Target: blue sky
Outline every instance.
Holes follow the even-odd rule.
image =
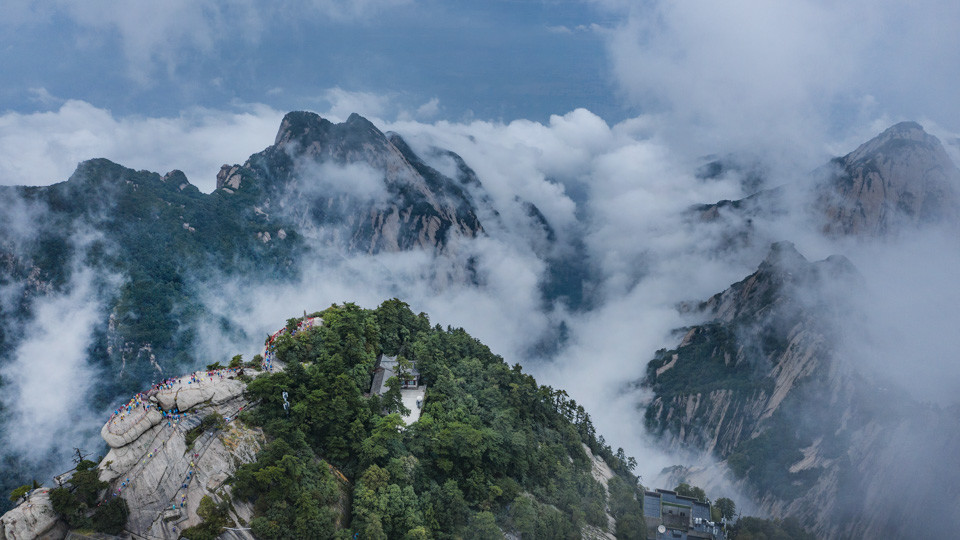
[[[664,142],[672,151],[690,159],[709,154],[752,154],[788,169],[814,166],[827,156],[844,153],[898,120],[917,120],[945,142],[956,158],[960,129],[960,4],[954,0],[930,0],[907,6],[897,0],[798,0],[787,3],[735,0],[720,2],[679,2],[668,0],[352,0],[166,0],[4,0],[0,10],[0,184],[41,184],[65,179],[80,160],[104,156],[133,167],[155,170],[183,169],[200,187],[209,189],[219,163],[238,162],[269,144],[284,111],[309,109],[336,120],[357,111],[388,130],[394,121],[416,121],[438,127],[451,124],[531,122],[549,126],[552,117],[585,108],[611,126],[622,123],[643,127],[641,136]]]
[[[542,119],[582,106],[617,121],[626,114],[616,99],[602,36],[590,27],[614,22],[614,16],[588,3],[573,1],[489,1],[479,2],[423,0],[415,2],[370,2],[355,11],[337,12],[336,3],[287,2],[274,9],[252,3],[231,8],[220,2],[197,2],[206,9],[189,8],[176,2],[137,3],[84,3],[84,13],[63,4],[24,3],[14,16],[19,22],[1,36],[0,72],[8,74],[0,92],[0,108],[27,113],[44,107],[35,90],[41,88],[56,98],[80,99],[120,114],[173,115],[193,106],[222,107],[233,102],[265,103],[282,110],[323,105],[322,91],[331,88],[387,95],[400,106],[415,108],[436,98],[438,118]],[[116,9],[130,10],[130,15],[106,14]],[[193,17],[195,24],[183,23],[179,17]]]

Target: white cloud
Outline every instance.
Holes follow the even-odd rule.
[[[436,117],[440,111],[439,100],[436,96],[430,99],[430,100],[419,107],[416,112],[416,118],[422,121],[427,121]]]
[[[34,306],[34,316],[24,331],[25,339],[17,346],[12,362],[4,365],[0,372],[5,383],[2,400],[6,410],[4,446],[29,459],[41,462],[52,452],[64,457],[76,446],[95,437],[102,418],[96,416],[87,402],[94,379],[91,368],[87,364],[87,348],[91,345],[93,328],[102,318],[102,303],[96,296],[94,271],[84,270],[74,274],[68,292],[42,298]]]
[[[390,196],[384,180],[384,173],[365,163],[357,163],[339,164],[327,162],[318,164],[312,161],[300,160],[297,164],[296,192],[298,197],[303,197],[308,201],[344,195],[357,203],[371,203],[379,204],[387,201]]]
[[[612,126],[584,108],[551,117],[548,122],[417,122],[400,113],[392,123],[376,117],[395,112],[388,97],[333,88],[324,94],[330,106],[322,115],[337,121],[358,110],[384,129],[398,132],[427,160],[431,146],[454,150],[476,171],[503,224],[484,221],[490,236],[461,241],[454,255],[436,258],[422,252],[350,256],[318,249],[316,258],[304,262],[302,279],[292,285],[256,284],[210,279],[205,300],[214,312],[235,321],[250,339],[238,344],[215,327],[204,328],[202,348],[213,362],[226,353],[243,352],[247,357],[259,351],[263,338],[291,316],[348,300],[369,307],[396,295],[443,325],[463,326],[510,362],[521,362],[543,382],[562,387],[587,408],[610,443],[640,458],[640,472],[649,478],[681,458],[654,448],[643,432],[637,401],[645,397],[625,385],[640,378],[655,349],[677,345],[669,331],[690,322],[675,311],[677,301],[706,299],[752,272],[762,257],[763,245],[722,255],[712,251],[726,232],[721,224],[690,224],[684,212],[692,204],[746,196],[734,174],[711,182],[695,178],[687,147],[663,131],[672,113],[641,116]],[[240,111],[197,110],[172,118],[120,117],[82,102],[67,101],[56,112],[0,116],[0,172],[4,181],[43,183],[66,178],[78,160],[103,155],[128,166],[155,170],[184,169],[196,184],[203,175],[208,191],[221,162],[234,163],[270,144],[283,113],[264,106],[248,106]],[[590,313],[545,312],[539,290],[547,263],[530,249],[529,221],[516,198],[536,203],[563,240],[582,238],[595,273],[591,287],[598,303]],[[811,260],[851,248],[823,239],[797,216],[775,223],[759,223],[762,240],[792,239]],[[897,328],[897,315],[914,317],[924,325],[922,314],[940,310],[936,288],[919,289],[908,309],[897,310],[905,295],[890,295],[875,311],[883,316],[875,331]],[[381,175],[361,166],[322,170],[323,190],[347,186],[359,197],[381,197]],[[945,347],[924,347],[922,342],[946,333],[955,316],[949,309],[946,322],[915,333],[913,323],[887,335],[896,337],[905,355],[914,345],[939,357],[948,353],[952,340],[943,340]],[[908,279],[910,270],[898,257],[862,251],[855,263],[868,267],[873,260],[887,261],[874,269],[891,272],[891,277],[876,276],[876,294]],[[547,364],[529,356],[530,349],[562,319],[569,329],[569,345]],[[923,282],[949,288],[949,270],[960,263],[955,257],[925,268]],[[844,139],[829,148],[843,154],[879,130],[870,126],[855,141]],[[475,255],[480,286],[462,284],[467,259]],[[921,260],[936,252],[903,250],[902,257]],[[437,166],[450,173],[452,163],[438,161]],[[780,164],[799,161],[787,153]],[[802,178],[802,169],[789,178]]]
[[[333,87],[323,92],[321,101],[328,108],[323,117],[335,122],[343,122],[354,112],[375,122],[389,113],[394,112],[389,95],[359,91],[351,91],[338,87]]]
[[[803,165],[821,160],[824,142],[887,113],[895,118],[927,116],[953,122],[960,117],[960,106],[953,97],[960,80],[960,3],[944,0],[907,5],[891,1],[826,2],[818,0],[776,3],[741,0],[717,3],[653,1],[645,3],[602,1],[598,4],[624,17],[623,22],[606,35],[615,77],[628,100],[646,110],[660,110],[666,114],[660,130],[674,141],[701,153],[758,149],[772,153],[781,162],[788,158]],[[869,95],[870,106],[860,108]]]
[[[226,37],[243,36],[246,40],[257,41],[261,30],[260,16],[253,0],[245,0],[225,5],[214,0],[175,0],[160,2],[137,0],[125,2],[120,6],[109,0],[93,0],[81,3],[62,1],[57,3],[59,14],[69,17],[81,28],[83,40],[98,40],[101,32],[115,32],[119,37],[127,63],[128,74],[139,82],[148,84],[156,67],[164,68],[171,75],[180,63],[195,54],[208,55],[213,53],[222,39]]]
[[[573,346],[551,367],[532,367],[548,383],[571,388],[572,395],[589,406],[600,426],[614,426],[633,404],[635,393],[608,403],[606,398],[620,394],[622,383],[640,377],[648,353],[664,345],[677,319],[672,306],[678,300],[708,296],[743,276],[747,268],[697,256],[698,248],[707,243],[683,225],[680,212],[692,203],[740,195],[734,181],[703,184],[686,171],[684,161],[650,134],[651,123],[642,117],[612,127],[591,112],[579,109],[543,124],[531,121],[450,123],[376,122],[383,129],[399,132],[425,157],[430,146],[454,150],[476,171],[504,224],[485,223],[492,236],[463,242],[459,258],[438,261],[421,252],[345,258],[330,254],[306,265],[302,282],[284,288],[215,283],[209,299],[218,312],[234,317],[251,338],[243,352],[254,354],[263,335],[292,315],[349,299],[371,308],[384,299],[398,295],[440,323],[462,326],[511,361],[528,362],[527,352],[559,318],[567,318]],[[99,141],[100,147],[125,150],[111,155],[124,165],[162,170],[185,167],[182,163],[208,163],[210,180],[221,162],[238,162],[235,148],[226,157],[210,158],[203,141],[252,127],[265,135],[243,154],[256,151],[270,143],[281,113],[265,108],[243,120],[245,113],[206,111],[196,123],[179,118],[118,118],[81,102],[68,102],[60,111],[27,117],[7,116],[9,137],[34,129],[66,134],[52,139]],[[567,185],[584,190],[588,253],[598,266],[604,307],[591,314],[543,313],[539,289],[546,265],[528,248],[528,218],[515,197],[535,203],[563,238],[581,226],[576,205],[567,193]],[[315,176],[337,184],[325,187],[350,186],[369,196],[380,193],[380,176],[361,167],[326,170]],[[324,116],[342,120],[358,106],[383,113],[385,98],[333,89],[328,94],[334,103]],[[668,458],[651,454],[639,431],[607,432],[608,440],[658,464]],[[180,138],[179,161],[156,165],[137,160],[156,159],[153,150],[164,141]],[[467,256],[476,255],[482,287],[456,285]],[[236,349],[213,327],[204,333],[210,355]],[[32,161],[45,161],[53,146],[43,145],[34,148]],[[89,143],[67,145],[74,153],[99,147]],[[592,371],[589,384],[568,384],[583,377],[585,369]],[[132,131],[146,133],[131,146],[126,145]],[[217,306],[225,298],[236,298],[236,304]],[[646,276],[644,287],[635,287],[641,276]]]
[[[856,310],[855,316],[848,318],[844,333],[845,340],[842,358],[888,385],[903,388],[916,400],[948,405],[957,401],[957,388],[960,384],[960,365],[953,361],[960,346],[960,335],[956,330],[960,315],[960,289],[956,285],[956,270],[960,265],[960,246],[954,228],[943,230],[914,231],[892,240],[851,246],[848,253],[864,279],[864,290],[848,299]]]
[[[306,0],[306,4],[313,7],[318,13],[335,20],[342,21],[361,20],[382,15],[390,9],[413,4],[415,0]]]
[[[463,327],[498,353],[507,355],[508,360],[518,361],[517,351],[525,350],[548,325],[548,317],[539,311],[540,299],[537,285],[543,266],[531,252],[500,238],[458,239],[456,253],[438,257],[423,251],[347,255],[315,245],[317,256],[300,261],[300,280],[291,284],[259,283],[215,277],[204,282],[204,302],[216,314],[236,323],[250,339],[244,343],[231,342],[214,323],[201,330],[201,350],[216,359],[230,351],[238,350],[248,357],[262,351],[263,337],[276,330],[288,318],[346,301],[372,309],[386,299],[397,297],[409,303],[414,312],[426,311],[434,323]],[[466,284],[465,268],[470,257],[475,258],[477,274],[483,286]]]
[[[157,118],[131,116],[118,118],[110,112],[82,101],[68,100],[56,111],[22,114],[11,112],[0,115],[0,184],[43,185],[66,180],[80,161],[103,156],[130,168],[151,170],[162,173],[175,169],[184,170],[191,182],[207,193],[214,188],[216,174],[222,164],[246,161],[247,157],[271,144],[283,113],[261,105],[248,106],[239,111],[220,111],[197,108],[175,117]]]

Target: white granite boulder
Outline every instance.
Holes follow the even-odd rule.
[[[182,377],[179,381],[171,383],[169,388],[162,388],[151,397],[165,410],[169,411],[175,408],[182,412],[187,411],[202,403],[209,402],[215,405],[221,404],[229,400],[240,396],[245,388],[245,384],[238,380],[230,378],[221,378],[215,374],[212,378],[204,372],[197,372],[195,380],[191,381],[189,376]]]
[[[101,430],[101,436],[111,448],[118,448],[126,445],[136,440],[144,433],[163,420],[163,414],[153,405],[148,409],[140,408],[128,414],[115,416],[106,423]]]
[[[63,539],[67,532],[67,526],[58,517],[52,506],[49,497],[49,489],[43,488],[32,491],[27,500],[0,517],[0,540]]]

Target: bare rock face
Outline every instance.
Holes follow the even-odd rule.
[[[904,226],[957,219],[959,206],[960,172],[948,156],[937,138],[926,133],[920,125],[912,122],[903,122],[893,126],[844,157],[833,160],[831,178],[822,186],[816,207],[823,213],[824,222],[823,231],[831,235],[881,236]]]
[[[799,301],[797,291],[813,298],[829,275],[856,281],[856,272],[845,258],[836,257],[810,264],[789,241],[771,245],[769,253],[756,272],[702,303],[697,309],[713,317],[706,323],[687,329],[676,350],[659,352],[649,366],[645,384],[653,388],[657,395],[648,406],[646,414],[647,427],[660,434],[667,434],[672,446],[700,448],[723,456],[731,454],[742,443],[761,433],[767,420],[771,418],[798,383],[816,373],[822,373],[830,369],[831,343],[828,329],[818,321],[816,301]]]
[[[591,474],[594,479],[601,484],[609,496],[609,481],[616,475],[613,471],[601,456],[594,455],[589,447],[585,443],[583,447],[586,454],[591,461]],[[582,538],[586,540],[616,540],[614,535],[611,531],[616,531],[616,520],[611,513],[609,506],[605,509],[607,522],[605,530],[599,528],[594,526],[588,526],[584,528]]]
[[[812,173],[812,192],[803,184],[787,184],[759,191],[743,199],[696,205],[689,209],[689,219],[701,222],[719,222],[724,226],[719,248],[736,247],[770,239],[754,220],[776,221],[792,213],[802,213],[813,227],[828,236],[855,236],[868,238],[892,235],[914,227],[947,223],[960,227],[960,171],[950,158],[937,138],[925,132],[921,126],[912,122],[903,122],[893,126],[847,155],[835,158]]]
[[[646,426],[672,448],[705,451],[722,460],[740,480],[745,492],[755,494],[759,512],[774,517],[797,517],[820,538],[882,537],[887,538],[921,538],[951,537],[960,520],[960,470],[949,464],[960,449],[960,428],[956,412],[918,403],[847,361],[838,353],[838,332],[843,332],[845,314],[836,291],[858,288],[859,276],[847,259],[835,256],[819,262],[808,262],[790,243],[777,243],[755,273],[697,306],[711,320],[688,329],[676,349],[659,351],[649,366],[644,384],[655,393],[646,410]],[[943,505],[937,519],[930,519],[925,507]]]
[[[111,495],[125,498],[131,512],[125,529],[137,535],[153,538],[177,538],[184,529],[202,523],[196,512],[202,498],[208,495],[215,501],[230,499],[230,488],[225,482],[241,463],[253,462],[265,438],[259,428],[248,428],[236,416],[248,404],[243,396],[244,384],[233,370],[219,370],[212,372],[201,371],[168,381],[133,399],[131,412],[113,416],[101,432],[111,449],[99,465],[101,480],[109,482]],[[230,516],[237,524],[247,522],[252,518],[253,508],[246,504],[233,501]],[[229,531],[232,538],[249,538],[248,531]]]
[[[238,171],[240,167],[235,165],[233,166],[224,164],[221,168],[217,175],[216,189],[219,190],[223,189],[229,191],[227,192],[232,193],[239,189],[242,178]]]
[[[242,166],[224,165],[218,176],[217,191],[231,195],[249,194],[256,198],[259,210],[266,215],[275,215],[294,225],[302,235],[343,247],[350,251],[370,253],[419,249],[443,251],[458,237],[474,237],[483,232],[467,182],[451,179],[429,166],[397,134],[384,134],[365,118],[353,113],[346,122],[335,124],[311,112],[297,111],[285,115],[273,145],[253,156]]]
[[[31,492],[25,501],[0,517],[0,540],[63,539],[67,532],[67,525],[58,519],[50,501],[47,488],[40,488]]]

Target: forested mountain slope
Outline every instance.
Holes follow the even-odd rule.
[[[207,371],[161,382],[133,399],[131,410],[120,410],[103,429],[112,449],[97,468],[102,484],[78,475],[74,491],[51,490],[52,507],[70,527],[97,527],[115,534],[122,530],[153,537],[215,538],[225,526],[242,529],[229,534],[270,538],[490,538],[509,532],[524,538],[642,538],[645,532],[634,461],[612,451],[594,431],[589,415],[561,390],[539,385],[517,365],[511,366],[461,329],[433,327],[425,314],[414,315],[405,303],[391,299],[372,311],[346,303],[310,315],[322,319],[322,325],[278,337],[273,348],[279,371],[262,372],[259,358],[246,366],[237,359],[231,369],[211,365]],[[405,426],[400,386],[394,378],[383,395],[369,394],[373,368],[379,355],[395,356],[417,368],[427,389],[420,419]],[[126,429],[135,437],[116,438],[120,424],[141,425],[140,410],[153,417],[152,425]],[[290,319],[286,328],[295,329],[301,319]]]
[[[0,226],[5,233],[0,240],[0,371],[14,362],[27,369],[39,328],[75,336],[83,350],[71,351],[75,363],[97,374],[81,409],[102,409],[157,378],[179,374],[201,364],[197,351],[204,333],[216,333],[233,344],[256,340],[228,314],[212,314],[210,303],[226,283],[254,284],[258,287],[296,283],[305,271],[318,271],[350,257],[389,252],[416,252],[428,260],[443,259],[432,287],[451,283],[476,287],[473,256],[462,245],[486,234],[478,216],[497,217],[475,173],[453,152],[435,149],[458,163],[456,178],[447,177],[422,160],[398,134],[384,134],[359,114],[338,125],[309,112],[287,113],[272,145],[240,165],[225,165],[218,176],[217,189],[209,195],[201,192],[177,169],[166,174],[133,170],[105,159],[83,161],[67,181],[47,186],[0,187]],[[0,486],[7,487],[7,472],[34,466],[0,448],[6,466],[0,468]],[[91,314],[82,321],[40,319],[37,313],[64,312],[63,305]],[[0,419],[10,419],[13,398],[0,401]],[[62,462],[64,456],[39,456],[35,451],[32,461]],[[11,374],[4,374],[0,386],[12,383]]]

